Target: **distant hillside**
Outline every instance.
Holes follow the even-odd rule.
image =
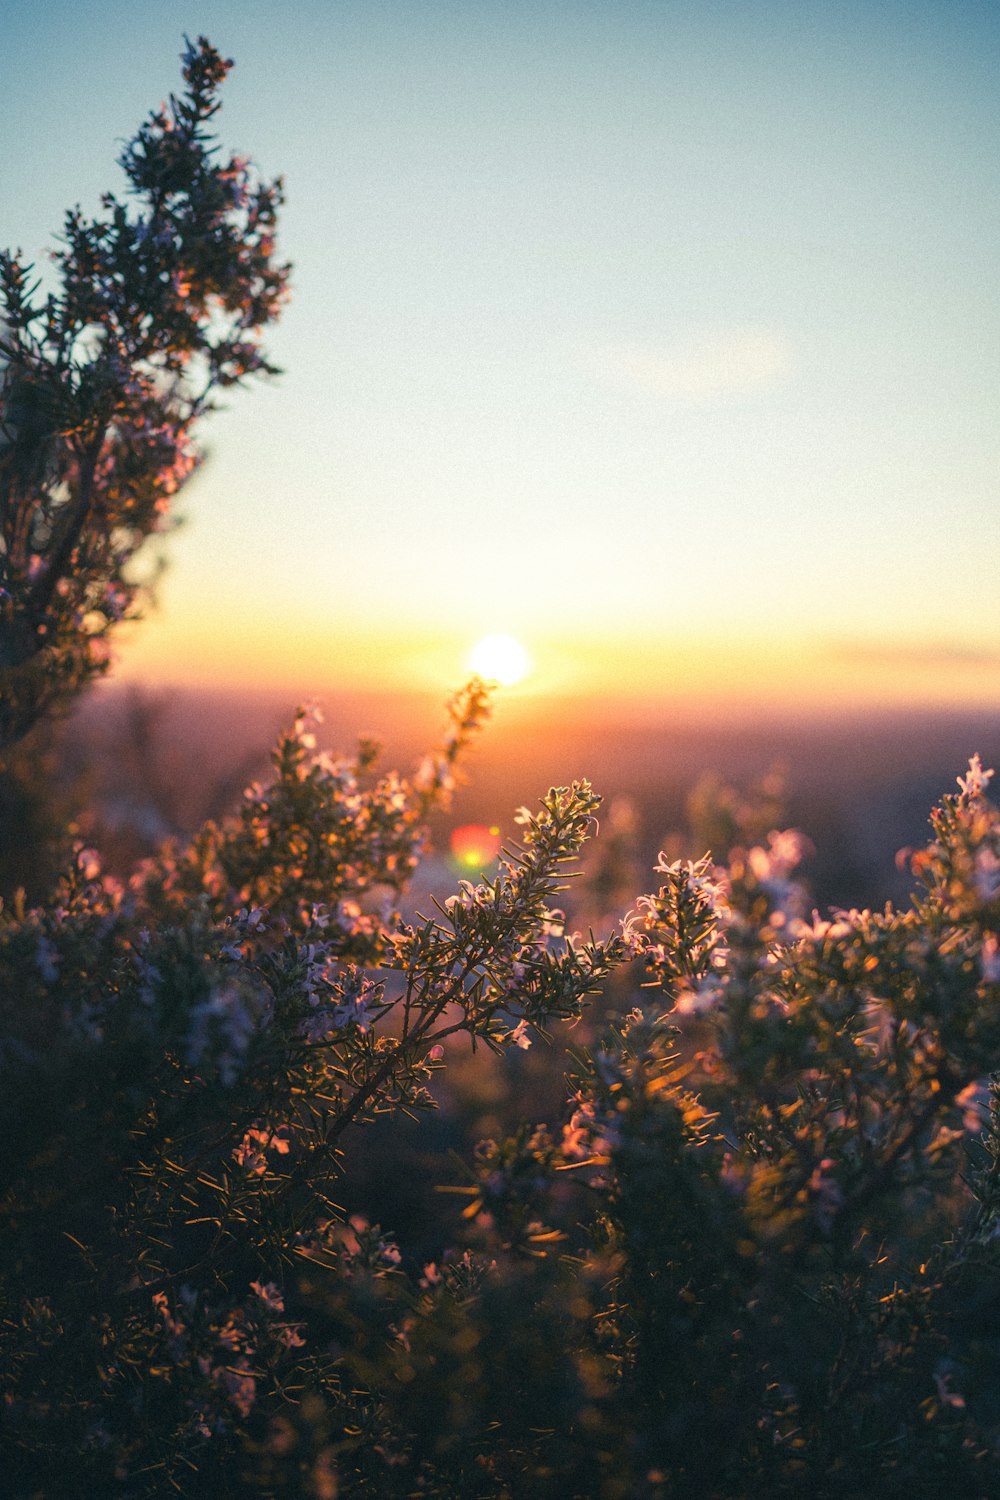
[[[638,815],[640,858],[648,867],[667,834],[683,822],[685,798],[701,775],[710,770],[744,788],[779,764],[787,774],[790,822],[807,833],[818,848],[810,869],[819,904],[869,904],[903,896],[910,883],[894,864],[897,849],[925,841],[929,809],[978,750],[985,764],[1000,764],[1000,712],[899,711],[809,717],[739,714],[727,722],[722,711],[700,719],[669,705],[635,707],[616,702],[552,701],[501,697],[495,718],[468,764],[469,782],[458,792],[450,822],[496,822],[509,831],[514,808],[535,799],[550,786],[585,776],[608,798],[628,796]],[[276,693],[242,696],[180,690],[137,697],[120,687],[105,686],[78,710],[70,740],[76,766],[102,766],[94,792],[103,820],[116,830],[124,854],[222,811],[252,776],[262,774],[276,731],[293,716],[294,701]],[[325,700],[321,743],[348,752],[359,733],[373,734],[385,744],[385,763],[405,770],[433,741],[441,722],[441,704],[427,696],[351,694]]]

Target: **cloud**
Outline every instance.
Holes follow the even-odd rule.
[[[946,667],[958,669],[995,670],[1000,669],[1000,650],[940,642],[900,644],[858,642],[834,642],[825,653],[835,661],[852,665],[889,667],[904,670]]]
[[[582,364],[588,374],[603,382],[649,391],[667,398],[695,404],[706,403],[721,398],[747,395],[774,387],[789,376],[795,365],[795,352],[790,342],[781,334],[766,329],[745,327],[711,332],[695,332],[661,347],[622,343],[589,346],[583,353]]]

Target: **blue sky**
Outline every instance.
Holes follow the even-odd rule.
[[[393,4],[75,3],[20,6],[3,20],[2,138],[0,239],[41,253],[66,207],[116,184],[116,146],[177,83],[182,33],[205,33],[236,62],[219,125],[225,141],[287,180],[282,247],[295,264],[294,299],[272,345],[287,373],[278,385],[238,396],[206,433],[212,459],[182,499],[190,523],[172,540],[162,608],[125,654],[129,671],[195,677],[224,671],[298,679],[453,672],[451,658],[487,629],[513,630],[583,686],[601,676],[653,692],[700,674],[724,684],[766,661],[775,680],[810,674],[832,694],[889,673],[913,696],[983,696],[1000,686],[998,474],[1000,10],[992,3],[668,3]]]

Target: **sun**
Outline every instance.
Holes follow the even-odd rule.
[[[521,681],[531,669],[531,662],[525,647],[510,634],[496,633],[487,636],[478,641],[469,654],[468,661],[469,669],[487,681],[494,681],[508,687]]]

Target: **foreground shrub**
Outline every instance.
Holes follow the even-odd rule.
[[[308,714],[277,744],[269,781],[247,789],[237,815],[162,853],[120,884],[82,847],[49,900],[0,912],[0,1383],[5,1491],[15,1497],[437,1496],[441,1500],[668,1500],[807,1495],[828,1500],[1000,1493],[1000,1098],[994,1081],[1000,1037],[1000,825],[978,757],[932,816],[933,840],[913,861],[920,892],[907,910],[813,913],[796,874],[804,843],[701,789],[698,816],[732,847],[725,865],[660,858],[659,885],[600,940],[568,932],[561,893],[594,826],[599,800],[585,781],[552,790],[520,823],[493,879],[461,886],[422,916],[402,909],[432,811],[447,801],[461,754],[487,714],[488,692],[475,681],[454,701],[444,742],[409,778],[380,772],[373,744],[346,760],[319,753]],[[18,258],[0,257],[6,326],[0,405],[0,741],[13,742],[103,667],[106,636],[143,593],[129,560],[160,525],[195,458],[192,435],[213,390],[267,368],[258,335],[278,310],[288,273],[273,260],[278,187],[258,185],[239,158],[220,166],[206,128],[227,66],[203,40],[185,54],[186,95],[149,119],[122,159],[141,214],[107,199],[105,220],[68,219],[60,292],[39,301]],[[574,1058],[562,1118],[525,1123],[438,1174],[464,1214],[429,1257],[338,1202],[361,1131],[378,1119],[386,1131],[436,1107],[437,1075],[460,1045],[501,1061],[576,1023],[596,1000],[604,1033]],[[621,859],[605,866],[604,897],[620,879]]]
[[[727,866],[661,860],[659,885],[603,942],[566,934],[556,897],[592,826],[598,801],[584,782],[548,793],[489,882],[464,884],[430,916],[404,922],[397,901],[421,853],[425,816],[447,795],[456,761],[488,708],[476,682],[455,701],[444,746],[409,779],[377,772],[374,746],[345,761],[318,752],[305,714],[278,744],[269,783],[249,788],[237,817],[147,864],[123,888],[83,849],[50,905],[5,914],[0,940],[3,1007],[4,1414],[9,1474],[14,1495],[315,1494],[483,1496],[932,1495],[957,1482],[988,1495],[996,1475],[1000,1121],[989,1083],[1000,1040],[1000,824],[977,761],[933,816],[934,841],[914,861],[922,890],[910,909],[811,915],[794,873],[803,841],[789,832],[731,853]],[[628,1008],[575,1063],[565,1116],[480,1145],[463,1182],[442,1162],[444,1184],[465,1197],[465,1239],[420,1264],[388,1233],[337,1207],[337,1185],[360,1127],[434,1108],[434,1076],[458,1038],[501,1055],[572,1021],[613,972],[629,977]]]

